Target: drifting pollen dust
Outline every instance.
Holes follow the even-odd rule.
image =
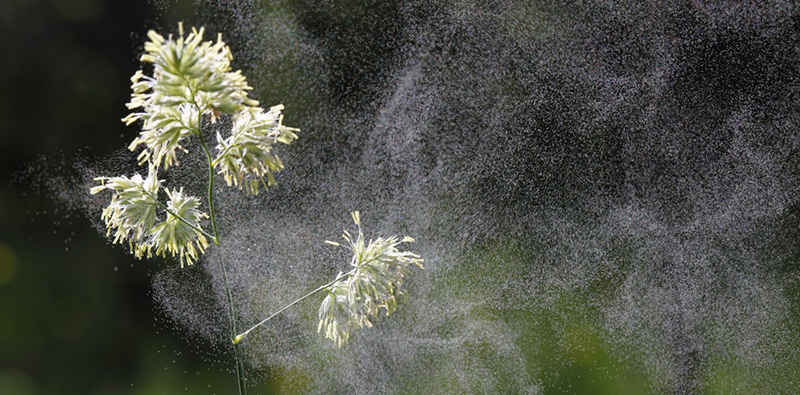
[[[676,2],[641,3],[413,2],[285,2],[273,4],[234,1],[197,5],[209,31],[222,30],[262,106],[284,105],[287,123],[301,128],[296,144],[276,149],[286,168],[276,175],[277,185],[254,197],[218,184],[215,191],[222,245],[211,247],[193,268],[166,268],[153,275],[154,298],[182,330],[220,344],[227,342],[224,281],[217,261],[225,260],[239,326],[248,327],[347,269],[349,256],[325,243],[349,224],[348,212],[360,211],[366,239],[409,234],[426,267],[409,278],[401,308],[356,335],[341,350],[315,331],[321,296],[304,301],[257,330],[240,344],[250,370],[273,369],[285,372],[284,389],[318,393],[572,393],[561,386],[567,376],[594,376],[612,388],[658,393],[741,392],[780,393],[797,387],[798,378],[798,192],[800,188],[800,109],[797,104],[800,45],[798,9],[792,2],[683,4]],[[163,177],[179,181],[193,196],[204,196],[205,169],[195,140]],[[224,117],[205,132],[208,139],[231,124]],[[91,215],[99,218],[102,202],[85,200]],[[95,168],[129,168],[110,159]]]

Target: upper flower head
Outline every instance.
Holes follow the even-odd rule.
[[[183,149],[180,144],[180,140],[193,134],[198,134],[197,127],[200,118],[200,114],[194,105],[187,103],[183,103],[175,106],[154,106],[150,108],[148,115],[145,119],[139,136],[129,145],[129,149],[133,151],[140,143],[146,146],[139,156],[140,163],[149,162],[157,165],[163,162],[166,167],[177,163],[176,150]]]
[[[153,63],[153,76],[145,76],[142,71],[137,71],[131,79],[133,94],[127,108],[141,110],[130,114],[122,120],[129,124],[141,119],[143,123],[143,129],[140,135],[130,146],[131,151],[141,144],[145,145],[145,151],[139,156],[142,163],[149,160],[156,164],[163,162],[166,167],[175,162],[175,151],[180,147],[179,142],[182,137],[200,133],[198,121],[203,114],[235,113],[247,106],[257,106],[258,102],[247,97],[247,91],[251,89],[241,71],[232,72],[230,64],[232,57],[230,49],[218,34],[216,43],[203,40],[204,29],[197,30],[193,28],[190,34],[184,38],[183,26],[179,23],[179,36],[166,38],[151,30],[148,34],[150,41],[145,43],[145,53],[141,58],[142,62]]]
[[[382,308],[388,316],[397,309],[399,300],[403,293],[401,289],[404,280],[411,272],[411,266],[423,268],[421,257],[413,252],[397,250],[397,246],[402,243],[415,241],[409,237],[399,239],[394,236],[387,238],[380,238],[366,242],[360,227],[360,217],[357,211],[352,213],[353,220],[358,227],[358,233],[355,238],[345,230],[343,236],[347,243],[344,247],[350,249],[353,254],[350,264],[353,268],[350,272],[328,288],[328,294],[319,309],[319,332],[325,331],[325,336],[341,346],[347,344],[351,333],[359,328],[372,326],[371,320],[376,320]],[[326,241],[330,245],[341,246],[338,242]]]

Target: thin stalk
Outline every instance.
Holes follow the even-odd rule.
[[[332,281],[314,290],[295,300],[261,321],[240,334],[235,336],[233,340],[235,345],[237,344],[252,331],[263,324],[267,322],[287,309],[313,295],[331,286],[338,281],[349,276],[353,275],[356,269],[350,271],[339,276]]]
[[[209,206],[210,218],[212,225],[213,232],[217,241],[217,244],[219,244],[217,224],[216,225],[213,195],[214,175],[214,171],[213,160],[210,153],[207,148],[202,135],[200,135],[201,146],[206,155],[208,162],[209,169],[208,184],[208,201]],[[199,125],[198,128],[199,131]]]
[[[227,300],[230,325],[230,329],[238,386],[240,395],[246,395],[246,388],[243,375],[243,365],[239,355],[238,344],[233,340],[236,333],[236,318],[231,290],[228,280],[226,268],[221,257],[218,263],[223,276]],[[209,151],[206,146],[201,131],[202,116],[200,118],[197,129],[202,148],[206,155],[209,169],[208,184],[208,195],[209,213],[216,244],[219,244],[219,237],[215,214],[213,197],[214,173],[214,162]]]
[[[236,334],[236,323],[235,312],[233,308],[233,302],[225,266],[224,261],[220,257],[219,262],[220,269],[222,273],[224,281],[229,310],[229,320],[231,337]],[[236,367],[238,385],[240,395],[246,395],[246,389],[243,376],[243,368],[241,360],[238,355],[238,343],[234,340],[233,345],[233,349]]]

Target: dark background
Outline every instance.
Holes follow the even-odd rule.
[[[148,274],[166,263],[158,261],[136,261],[119,247],[110,247],[91,225],[84,213],[54,199],[59,190],[50,176],[71,176],[71,164],[80,157],[90,160],[124,148],[138,131],[121,123],[129,96],[129,78],[140,66],[138,58],[147,28],[172,25],[179,20],[195,23],[197,8],[191,1],[168,2],[82,0],[3,0],[0,4],[0,111],[0,132],[0,236],[0,394],[116,394],[235,393],[235,376],[228,371],[229,361],[216,362],[207,345],[195,342],[173,329],[151,298]],[[260,393],[270,393],[268,380]]]

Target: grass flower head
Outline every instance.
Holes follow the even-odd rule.
[[[90,192],[96,194],[108,189],[114,193],[109,205],[103,210],[101,218],[107,226],[107,235],[111,236],[112,230],[114,234],[113,244],[128,241],[131,251],[137,258],[141,258],[145,253],[150,256],[151,245],[147,239],[158,221],[157,214],[157,197],[161,182],[157,177],[157,170],[151,166],[147,178],[137,174],[130,178],[124,176],[107,178],[103,177],[94,178],[102,184],[92,188]]]
[[[276,143],[289,144],[298,137],[295,133],[299,130],[282,125],[282,105],[278,105],[265,112],[260,107],[250,107],[246,108],[234,116],[232,133],[227,139],[218,134],[218,156],[213,163],[224,177],[228,186],[234,185],[254,195],[258,193],[261,184],[266,188],[275,184],[273,173],[282,169],[283,165],[279,157],[272,152],[272,148]]]
[[[168,252],[173,256],[179,256],[182,268],[185,264],[192,265],[198,258],[198,252],[202,254],[209,245],[200,225],[200,219],[209,217],[197,209],[200,203],[198,198],[184,194],[182,187],[179,191],[166,189],[169,200],[167,204],[167,219],[154,227],[151,232],[150,243],[156,247],[156,254],[163,256]]]
[[[354,238],[346,229],[342,236],[347,243],[345,246],[337,242],[325,241],[330,245],[343,246],[353,253],[350,264],[354,268],[343,278],[333,283],[328,289],[328,294],[319,309],[319,319],[318,332],[325,332],[325,337],[334,341],[340,346],[347,344],[352,332],[364,327],[372,327],[372,321],[377,320],[381,309],[389,316],[398,308],[398,304],[403,295],[402,286],[405,279],[411,272],[412,267],[423,268],[421,256],[409,251],[401,251],[397,248],[400,244],[414,241],[411,237],[398,238],[394,236],[387,238],[379,238],[366,242],[360,227],[360,216],[357,211],[352,213],[353,220],[358,227],[358,233]]]
[[[150,166],[148,177],[144,178],[138,174],[131,177],[99,177],[94,180],[100,181],[101,185],[92,188],[91,193],[96,194],[109,189],[114,193],[111,202],[103,211],[101,218],[106,224],[109,236],[114,232],[114,243],[121,243],[127,240],[131,251],[137,258],[151,257],[153,248],[157,255],[165,256],[168,251],[173,256],[179,256],[181,265],[194,263],[198,257],[209,245],[199,221],[208,216],[196,209],[200,203],[197,198],[184,194],[182,190],[166,190],[169,200],[165,207],[157,200],[162,181],[157,179],[157,168]],[[168,218],[164,221],[160,221],[158,214],[159,205],[163,208]]]
[[[179,24],[179,34],[176,39],[171,35],[166,38],[151,30],[148,34],[149,41],[145,43],[145,53],[141,58],[142,62],[153,63],[153,76],[147,76],[140,70],[131,78],[133,94],[127,108],[141,110],[130,114],[122,120],[128,125],[142,119],[143,128],[140,134],[128,147],[132,150],[142,144],[146,148],[139,157],[141,163],[148,161],[168,167],[176,161],[176,150],[180,149],[180,139],[193,134],[201,134],[197,127],[199,118],[208,113],[214,120],[218,113],[234,114],[247,106],[257,106],[258,102],[248,97],[247,91],[252,89],[240,71],[232,72],[230,62],[232,58],[231,50],[218,34],[216,43],[203,40],[204,29],[194,29],[184,38],[183,24]]]

